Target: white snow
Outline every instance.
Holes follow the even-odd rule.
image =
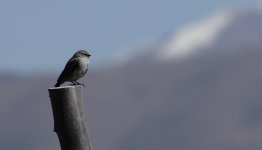
[[[216,39],[216,38],[223,29],[231,22],[231,18],[232,16],[230,12],[223,12],[210,17],[209,19],[200,22],[186,27],[182,29],[175,33],[174,34],[167,43],[167,44],[162,47],[161,54],[159,55],[159,59],[162,60],[168,60],[174,58],[184,57],[198,49],[209,45],[213,43]]]
[[[262,4],[254,8],[244,9],[222,10],[214,14],[210,14],[208,17],[195,23],[193,23],[176,30],[176,31],[166,35],[161,38],[157,37],[151,38],[142,42],[137,42],[133,47],[123,50],[121,54],[117,55],[114,59],[120,64],[138,60],[153,61],[165,61],[180,60],[199,52],[204,49],[211,47],[218,39],[223,31],[226,31],[229,26],[235,21],[244,14],[252,12],[258,13],[262,13]]]

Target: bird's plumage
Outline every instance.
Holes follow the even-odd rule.
[[[88,69],[89,61],[88,57],[89,58],[91,56],[87,51],[83,50],[79,50],[70,58],[61,74],[60,75],[55,86],[56,87],[60,86],[63,83],[67,81],[74,83],[78,83],[76,81],[83,77],[86,73]]]

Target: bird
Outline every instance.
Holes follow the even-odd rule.
[[[57,83],[53,86],[58,87],[62,84],[67,81],[72,83],[74,85],[83,85],[85,88],[85,85],[78,82],[76,81],[78,80],[84,76],[88,70],[89,62],[89,58],[91,55],[85,50],[79,50],[72,56],[66,64],[62,72],[59,77],[58,76]]]

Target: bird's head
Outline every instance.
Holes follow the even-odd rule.
[[[83,50],[80,50],[76,52],[73,56],[74,57],[90,57],[91,56],[87,51]]]

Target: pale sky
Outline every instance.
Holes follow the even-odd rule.
[[[1,53],[0,58],[0,72],[4,72],[8,71],[15,72],[56,72],[60,72],[67,61],[77,49],[89,49],[92,55],[91,62],[94,68],[105,65],[110,63],[109,58],[111,58],[120,51],[132,46],[144,39],[154,36],[160,36],[169,31],[173,31],[215,12],[226,9],[246,7],[251,7],[260,4],[262,0],[179,0],[134,0],[130,1],[120,0],[81,0],[73,1],[51,0],[39,1],[41,0],[0,0],[0,16],[1,22],[0,27],[0,49]]]

